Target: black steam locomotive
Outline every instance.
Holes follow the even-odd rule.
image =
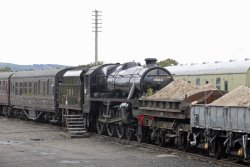
[[[121,64],[107,64],[90,68],[84,76],[84,106],[83,111],[89,118],[87,121],[88,127],[96,127],[98,133],[103,134],[106,130],[109,136],[114,136],[116,131],[118,137],[122,138],[127,134],[127,138],[131,138],[136,129],[138,110],[138,98],[145,94],[151,90],[157,91],[170,83],[173,79],[170,73],[166,69],[156,66],[156,59],[146,59],[146,67],[142,67],[139,63],[132,62]]]

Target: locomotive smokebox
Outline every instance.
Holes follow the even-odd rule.
[[[147,58],[145,59],[146,65],[146,67],[151,67],[156,66],[157,59],[155,58]]]

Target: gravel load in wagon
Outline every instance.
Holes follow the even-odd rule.
[[[242,86],[239,87],[231,91],[225,95],[220,98],[216,100],[210,104],[208,105],[215,106],[235,106],[246,107],[250,106],[250,88]]]
[[[182,80],[175,80],[162,89],[157,92],[151,96],[146,97],[142,97],[141,99],[145,99],[152,100],[156,99],[158,100],[162,99],[163,100],[172,100],[170,99],[178,100],[182,100],[186,98],[187,97],[191,96],[200,92],[210,91],[213,90],[218,90],[210,84],[208,84],[200,86],[196,86],[186,81]]]
[[[175,80],[168,85],[151,96],[145,97],[141,97],[139,100],[139,107],[141,114],[154,116],[158,116],[168,118],[181,119],[185,119],[190,118],[190,112],[191,104],[208,104],[222,96],[222,93],[211,85],[209,84],[201,86],[196,86],[186,81],[182,80]]]
[[[241,86],[237,88],[211,103],[207,105],[192,105],[191,116],[192,117],[191,124],[192,127],[198,127],[209,128],[217,130],[228,131],[239,132],[250,133],[250,123],[249,125],[250,119],[250,88],[245,87]]]

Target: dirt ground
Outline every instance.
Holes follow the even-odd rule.
[[[123,143],[111,141],[107,138],[101,138],[95,135],[91,136],[87,138],[73,139],[66,138],[61,128],[57,126],[29,121],[23,121],[16,119],[7,119],[0,116],[0,167],[64,167],[68,166],[85,167],[126,167],[130,166],[139,167],[185,167],[194,166],[213,167],[217,165],[192,160],[191,158],[183,157],[173,154],[166,154],[161,152],[157,152],[148,148],[139,147],[129,143]]]

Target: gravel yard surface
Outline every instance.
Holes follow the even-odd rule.
[[[122,143],[111,141],[107,138],[103,138],[93,135],[86,138],[74,139],[66,138],[62,129],[57,126],[29,121],[23,121],[16,119],[7,119],[0,116],[0,167],[65,167],[69,166],[84,167],[167,167],[190,167],[194,166],[211,167],[215,167],[216,165],[193,160],[188,157],[182,157],[178,155],[158,152],[148,148],[136,146],[136,148],[133,144],[127,143]]]

